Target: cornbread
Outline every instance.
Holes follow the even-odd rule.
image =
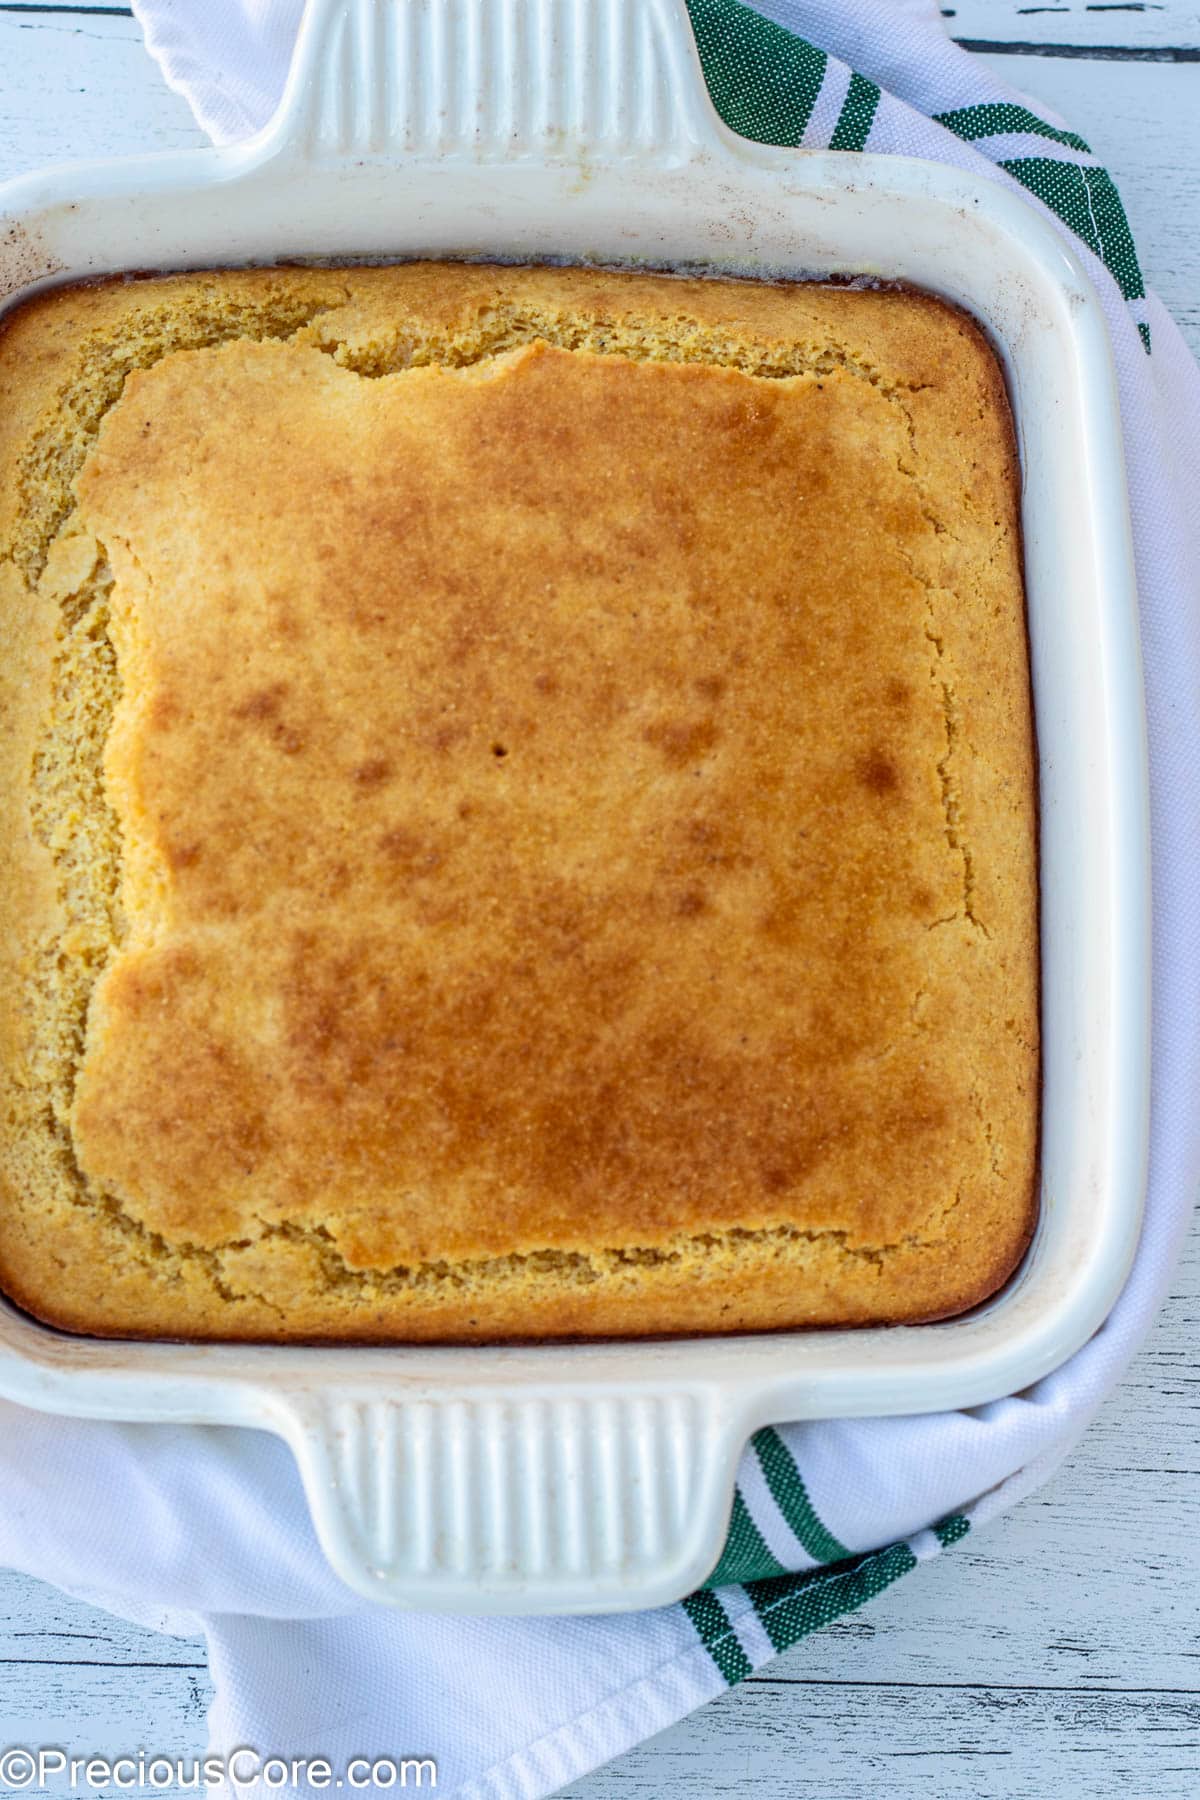
[[[5,1088],[0,1285],[40,1318],[77,1332],[223,1339],[488,1340],[928,1320],[967,1308],[1000,1286],[1026,1246],[1033,1219],[1039,1072],[1035,783],[1012,427],[996,361],[972,323],[933,298],[905,292],[528,268],[418,264],[204,273],[65,287],[27,302],[0,329],[0,602],[4,613],[0,1049]]]

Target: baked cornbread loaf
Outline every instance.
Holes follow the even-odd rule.
[[[909,293],[542,269],[425,265],[190,274],[58,289],[12,313],[0,334],[0,600],[4,616],[0,1046],[5,1094],[0,1283],[35,1315],[79,1332],[212,1338],[480,1340],[933,1319],[968,1307],[1003,1283],[1033,1222],[1038,1080],[1035,788],[1012,432],[998,366],[974,326],[939,301]]]

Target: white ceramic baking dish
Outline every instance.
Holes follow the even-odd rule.
[[[1040,771],[1044,1054],[1041,1224],[1023,1267],[1001,1296],[967,1317],[917,1328],[593,1345],[486,1349],[237,1347],[105,1342],[56,1334],[0,1302],[0,1392],[25,1404],[81,1416],[239,1424],[278,1432],[294,1449],[323,1546],[345,1580],[373,1598],[421,1608],[523,1612],[642,1607],[676,1599],[710,1574],[728,1522],[737,1456],[751,1431],[772,1420],[972,1406],[1026,1386],[1074,1352],[1105,1318],[1132,1259],[1144,1189],[1148,1101],[1149,885],[1147,777],[1135,591],[1114,377],[1100,307],[1079,264],[1036,211],[1002,188],[920,161],[769,149],[732,137],[712,112],[681,0],[312,0],[284,103],[271,127],[245,147],[78,166],[16,181],[0,193],[1,289],[12,299],[42,284],[106,272],[326,256],[557,258],[762,273],[896,277],[948,296],[982,321],[1004,358],[1017,420]]]

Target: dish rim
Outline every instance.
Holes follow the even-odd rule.
[[[554,83],[535,66],[517,97],[529,128],[481,142],[470,59],[416,55],[369,0],[313,0],[281,112],[259,138],[240,148],[86,164],[16,181],[0,191],[5,307],[50,283],[133,269],[283,262],[287,231],[347,262],[347,221],[369,218],[392,252],[436,254],[446,241],[491,260],[537,260],[536,242],[568,244],[563,260],[626,264],[671,241],[700,253],[659,259],[685,273],[896,276],[967,306],[1002,355],[1019,443],[1043,841],[1039,869],[1058,871],[1042,921],[1043,1141],[1069,1140],[1045,1172],[1039,1229],[1019,1271],[992,1301],[959,1318],[921,1326],[664,1340],[490,1347],[212,1345],[84,1339],[53,1331],[0,1301],[0,1394],[75,1416],[246,1424],[279,1432],[296,1452],[323,1547],[345,1580],[376,1600],[469,1612],[609,1610],[674,1600],[705,1578],[721,1551],[738,1451],[756,1426],[779,1420],[974,1406],[1029,1385],[1079,1347],[1109,1312],[1133,1257],[1145,1183],[1149,1061],[1149,792],[1134,580],[1115,378],[1102,310],[1080,264],[1045,220],[1007,190],[935,164],[861,154],[782,151],[732,137],[711,112],[680,0],[611,0],[625,38],[556,103],[564,121],[548,134],[540,111]],[[478,1516],[459,1530],[406,1537],[401,1515],[415,1485],[434,1514],[466,1485]],[[485,12],[496,43],[513,30],[511,0],[439,0],[426,16],[466,35]],[[558,1521],[557,1551],[531,1527],[514,1551],[480,1523],[487,1508],[526,1522],[537,1507]],[[635,1471],[654,1505],[640,1523],[617,1504],[618,1470]],[[1056,603],[1093,627],[1068,659]],[[380,92],[406,99],[380,136]],[[1065,556],[1055,522],[1087,520]],[[274,245],[270,255],[211,255],[253,241]],[[803,245],[804,265],[785,267],[789,244]],[[1047,1092],[1071,1113],[1047,1119]],[[519,241],[535,254],[496,256]],[[951,285],[913,278],[918,265]]]

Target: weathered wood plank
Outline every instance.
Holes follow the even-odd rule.
[[[1200,1783],[1200,1702],[1192,1695],[1144,1691],[1035,1690],[966,1685],[957,1688],[865,1687],[850,1682],[797,1688],[757,1682],[710,1704],[697,1718],[671,1730],[562,1793],[565,1800],[677,1800],[686,1795],[736,1795],[743,1800],[863,1800],[886,1794],[892,1800],[1041,1800],[1060,1790],[1076,1800],[1110,1800],[1121,1792],[1163,1800],[1193,1800]]]
[[[1064,45],[1090,49],[1144,50],[1200,46],[1200,7],[1195,0],[945,0],[943,11],[955,35],[970,39],[1024,43],[1034,50],[1046,45]],[[128,13],[128,8],[107,0],[9,0],[2,0],[0,10],[61,18],[88,13]]]
[[[943,11],[952,34],[960,40],[1022,44],[1026,54],[1036,55],[1049,46],[1062,46],[1089,51],[1093,57],[1106,52],[1120,60],[1131,52],[1145,54],[1183,49],[1200,50],[1200,7],[1195,0],[943,0]]]
[[[128,155],[200,145],[205,142],[184,101],[165,86],[143,48],[139,28],[131,18],[36,15],[27,20],[0,11],[0,180],[54,163],[105,155]]]
[[[193,1672],[206,1668],[205,1646],[199,1638],[182,1638],[146,1631],[103,1610],[72,1599],[50,1585],[8,1570],[0,1582],[0,1693],[9,1677],[3,1671],[27,1665],[130,1667],[152,1663]]]
[[[0,1746],[57,1746],[76,1756],[98,1754],[111,1758],[143,1750],[175,1756],[202,1752],[205,1742],[205,1718],[211,1694],[203,1641],[170,1637],[142,1630],[103,1611],[71,1600],[47,1584],[10,1572],[0,1573]],[[3,1800],[16,1793],[0,1784]],[[60,1782],[52,1791],[66,1792]],[[174,1790],[162,1789],[167,1800]]]

